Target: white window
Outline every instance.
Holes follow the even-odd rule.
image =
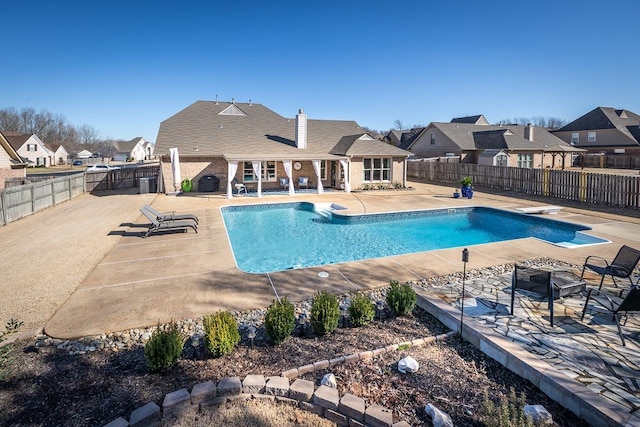
[[[261,164],[261,169],[262,181],[276,181],[276,161],[263,161]],[[253,169],[252,162],[243,162],[243,182],[249,183],[252,182],[257,182],[257,178],[255,177]]]
[[[326,180],[327,178],[327,161],[323,160],[321,160],[320,165],[320,170],[321,180]]]
[[[364,175],[364,182],[372,182],[391,181],[391,158],[365,158],[363,163]]]
[[[532,167],[533,159],[533,155],[530,153],[527,153],[523,154],[518,154],[517,165],[517,167],[522,168],[530,168]]]
[[[436,135],[433,133],[431,133],[430,136],[430,143],[431,145],[435,145],[436,143]]]
[[[578,143],[579,141],[579,134],[578,132],[574,132],[573,134],[572,132],[571,141],[573,143]]]
[[[46,158],[44,157],[37,157],[36,160],[36,164],[39,166],[45,166],[46,164]]]
[[[37,151],[37,144],[27,144],[27,151],[35,151],[33,152]]]
[[[596,142],[596,132],[588,132],[588,142]]]

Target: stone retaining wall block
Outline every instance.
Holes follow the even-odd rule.
[[[283,377],[290,378],[290,379],[298,377],[299,373],[297,368],[295,368],[283,372],[281,375]]]
[[[309,365],[305,365],[298,368],[298,375],[305,375],[303,374],[314,372],[314,365],[312,364],[307,364]]]
[[[344,415],[338,412],[334,411],[330,409],[326,409],[324,412],[324,417],[330,421],[334,422],[337,425],[341,427],[348,427],[349,425],[348,418]]]
[[[120,417],[116,419],[103,426],[104,427],[127,427],[130,425],[129,424],[124,418]]]
[[[202,383],[196,384],[193,388],[191,394],[191,404],[196,405],[203,401],[209,400],[217,397],[217,390],[214,381],[207,381]]]
[[[328,369],[330,366],[329,360],[321,360],[323,361],[315,362],[313,364],[315,372],[323,369]]]
[[[392,412],[388,409],[379,405],[372,405],[367,407],[365,413],[365,419],[364,417],[365,424],[369,425],[372,427],[391,427],[393,423],[393,417]]]
[[[344,357],[337,357],[339,358],[334,358],[329,360],[329,364],[331,368],[332,367],[339,364],[344,362]]]
[[[227,400],[226,397],[216,397],[214,398],[202,401],[199,404],[199,409],[210,408],[208,407],[217,406],[226,403]]]
[[[154,403],[151,402],[141,407],[136,409],[132,412],[130,417],[129,424],[132,427],[146,427],[153,426],[153,427],[161,425],[161,414],[160,407]]]
[[[217,396],[227,396],[240,394],[242,390],[242,385],[241,381],[239,377],[235,376],[236,377],[226,377],[221,379],[217,386]]]
[[[288,397],[289,393],[289,379],[285,377],[270,377],[267,382],[265,388],[265,394],[277,396],[281,396]]]
[[[313,403],[328,409],[338,410],[339,400],[340,399],[338,390],[324,385],[319,387],[315,392],[313,398]]]
[[[258,394],[254,393],[253,395],[252,393],[252,397],[257,400],[264,400],[272,402],[276,401],[275,400],[275,396],[271,395],[262,394]]]
[[[315,389],[314,383],[311,381],[300,379],[296,379],[289,389],[289,396],[293,399],[300,401],[309,401],[312,399]]]
[[[266,383],[265,379],[263,375],[247,375],[242,382],[242,392],[245,393],[260,394],[264,392],[265,387]]]
[[[295,407],[299,405],[299,401],[295,399],[288,398],[283,396],[274,396],[276,401],[276,402],[281,403]]]
[[[164,417],[168,417],[178,415],[183,412],[190,407],[191,403],[191,399],[190,394],[185,388],[166,394],[162,404],[162,411]]]
[[[342,396],[339,403],[338,410],[342,413],[353,419],[360,421],[364,421],[365,406],[365,402],[363,398],[358,397],[349,393],[347,393]]]
[[[314,404],[315,403],[305,402],[301,402],[303,401],[299,402],[299,407],[303,410],[313,413],[317,415],[323,416],[324,410],[322,406]]]

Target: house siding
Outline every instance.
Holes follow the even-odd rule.
[[[422,158],[437,157],[442,157],[449,153],[453,152],[456,155],[461,155],[459,146],[455,144],[437,128],[427,128],[424,132],[413,144],[410,149],[411,152]],[[435,134],[435,144],[431,144],[431,134]]]
[[[613,153],[615,148],[636,149],[640,149],[640,146],[628,137],[616,129],[604,129],[600,130],[569,131],[555,132],[552,134],[570,144],[572,140],[572,134],[579,133],[579,142],[574,146],[594,152]],[[596,142],[588,142],[588,132],[596,132]]]

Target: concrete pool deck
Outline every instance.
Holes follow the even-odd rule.
[[[461,271],[460,248],[448,249],[265,274],[248,274],[237,269],[224,227],[219,207],[230,205],[300,201],[337,203],[348,208],[345,212],[351,214],[466,206],[490,206],[511,210],[536,204],[532,202],[475,191],[473,199],[454,199],[447,187],[412,182],[415,190],[349,193],[301,194],[296,196],[238,197],[228,200],[219,194],[208,196],[157,196],[152,204],[157,210],[195,213],[200,219],[198,232],[159,234],[141,239],[147,220],[140,214],[123,223],[114,223],[110,236],[120,236],[114,247],[90,273],[46,324],[45,332],[54,337],[73,338],[147,326],[176,319],[200,317],[221,309],[241,311],[266,306],[278,295],[296,301],[311,298],[315,292],[324,289],[339,293],[376,288],[388,285],[390,280],[409,281]],[[565,208],[551,218],[588,225],[593,228],[592,234],[611,240],[611,244],[568,249],[552,245],[532,238],[470,246],[470,260],[467,269],[481,268],[534,258],[549,257],[580,265],[587,256],[595,253],[612,260],[621,244],[640,247],[640,220],[591,212],[580,209]],[[328,278],[318,277],[319,272],[329,272]]]
[[[148,326],[174,319],[201,317],[221,309],[242,311],[266,306],[278,295],[297,301],[307,299],[321,289],[342,293],[388,286],[389,280],[410,281],[462,272],[461,248],[449,249],[266,274],[247,274],[236,269],[219,208],[228,205],[301,201],[338,203],[348,208],[351,214],[464,206],[491,206],[510,210],[546,204],[476,191],[473,199],[453,199],[449,187],[412,182],[415,190],[351,193],[332,192],[322,195],[305,194],[294,196],[242,197],[226,200],[223,195],[156,196],[151,203],[158,210],[196,213],[200,219],[199,232],[178,233],[141,238],[147,221],[130,209],[131,200],[125,201],[129,209],[115,215],[112,229],[103,238],[118,240],[45,325],[45,332],[54,337],[73,338]],[[492,288],[504,288],[504,278],[486,277],[468,284],[467,292],[477,301],[495,301],[494,312],[484,310],[476,316],[465,317],[465,337],[486,353],[533,383],[544,392],[593,425],[640,425],[640,324],[634,319],[622,328],[627,332],[627,347],[620,346],[611,322],[603,324],[590,315],[581,323],[575,309],[579,304],[568,299],[555,310],[559,318],[555,328],[548,328],[548,318],[526,302],[518,302],[516,316],[504,314],[504,295],[500,296]],[[549,257],[581,266],[587,255],[597,254],[612,260],[622,243],[640,248],[640,219],[603,212],[593,212],[567,205],[551,218],[592,226],[594,235],[610,240],[612,244],[566,249],[531,238],[468,247],[470,255],[467,271],[530,259]],[[444,297],[436,289],[419,289],[421,304],[448,326],[455,328],[459,311],[447,299],[458,291],[445,291]],[[149,195],[129,195],[142,206],[149,202]],[[328,272],[327,278],[320,278],[318,272]],[[612,375],[601,375],[603,366]],[[459,281],[450,285],[452,289],[460,285]],[[595,349],[580,353],[584,347]]]

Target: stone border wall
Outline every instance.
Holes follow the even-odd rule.
[[[297,377],[305,374],[330,368],[339,364],[369,360],[381,354],[394,351],[401,347],[418,347],[442,341],[457,334],[456,330],[444,334],[417,339],[332,359],[319,361],[282,372],[280,376],[265,377],[261,375],[248,375],[242,380],[238,377],[223,377],[217,385],[212,381],[196,384],[190,392],[186,389],[181,389],[165,395],[161,408],[156,404],[151,402],[133,411],[128,421],[121,416],[104,426],[107,427],[160,426],[163,419],[175,417],[193,408],[202,409],[223,404],[228,401],[258,399],[295,406],[323,417],[341,426],[404,427],[411,426],[405,421],[393,422],[392,410],[376,404],[366,405],[365,400],[349,393],[340,396],[338,390],[324,385],[316,387],[314,383]],[[291,379],[295,380],[290,384]]]

